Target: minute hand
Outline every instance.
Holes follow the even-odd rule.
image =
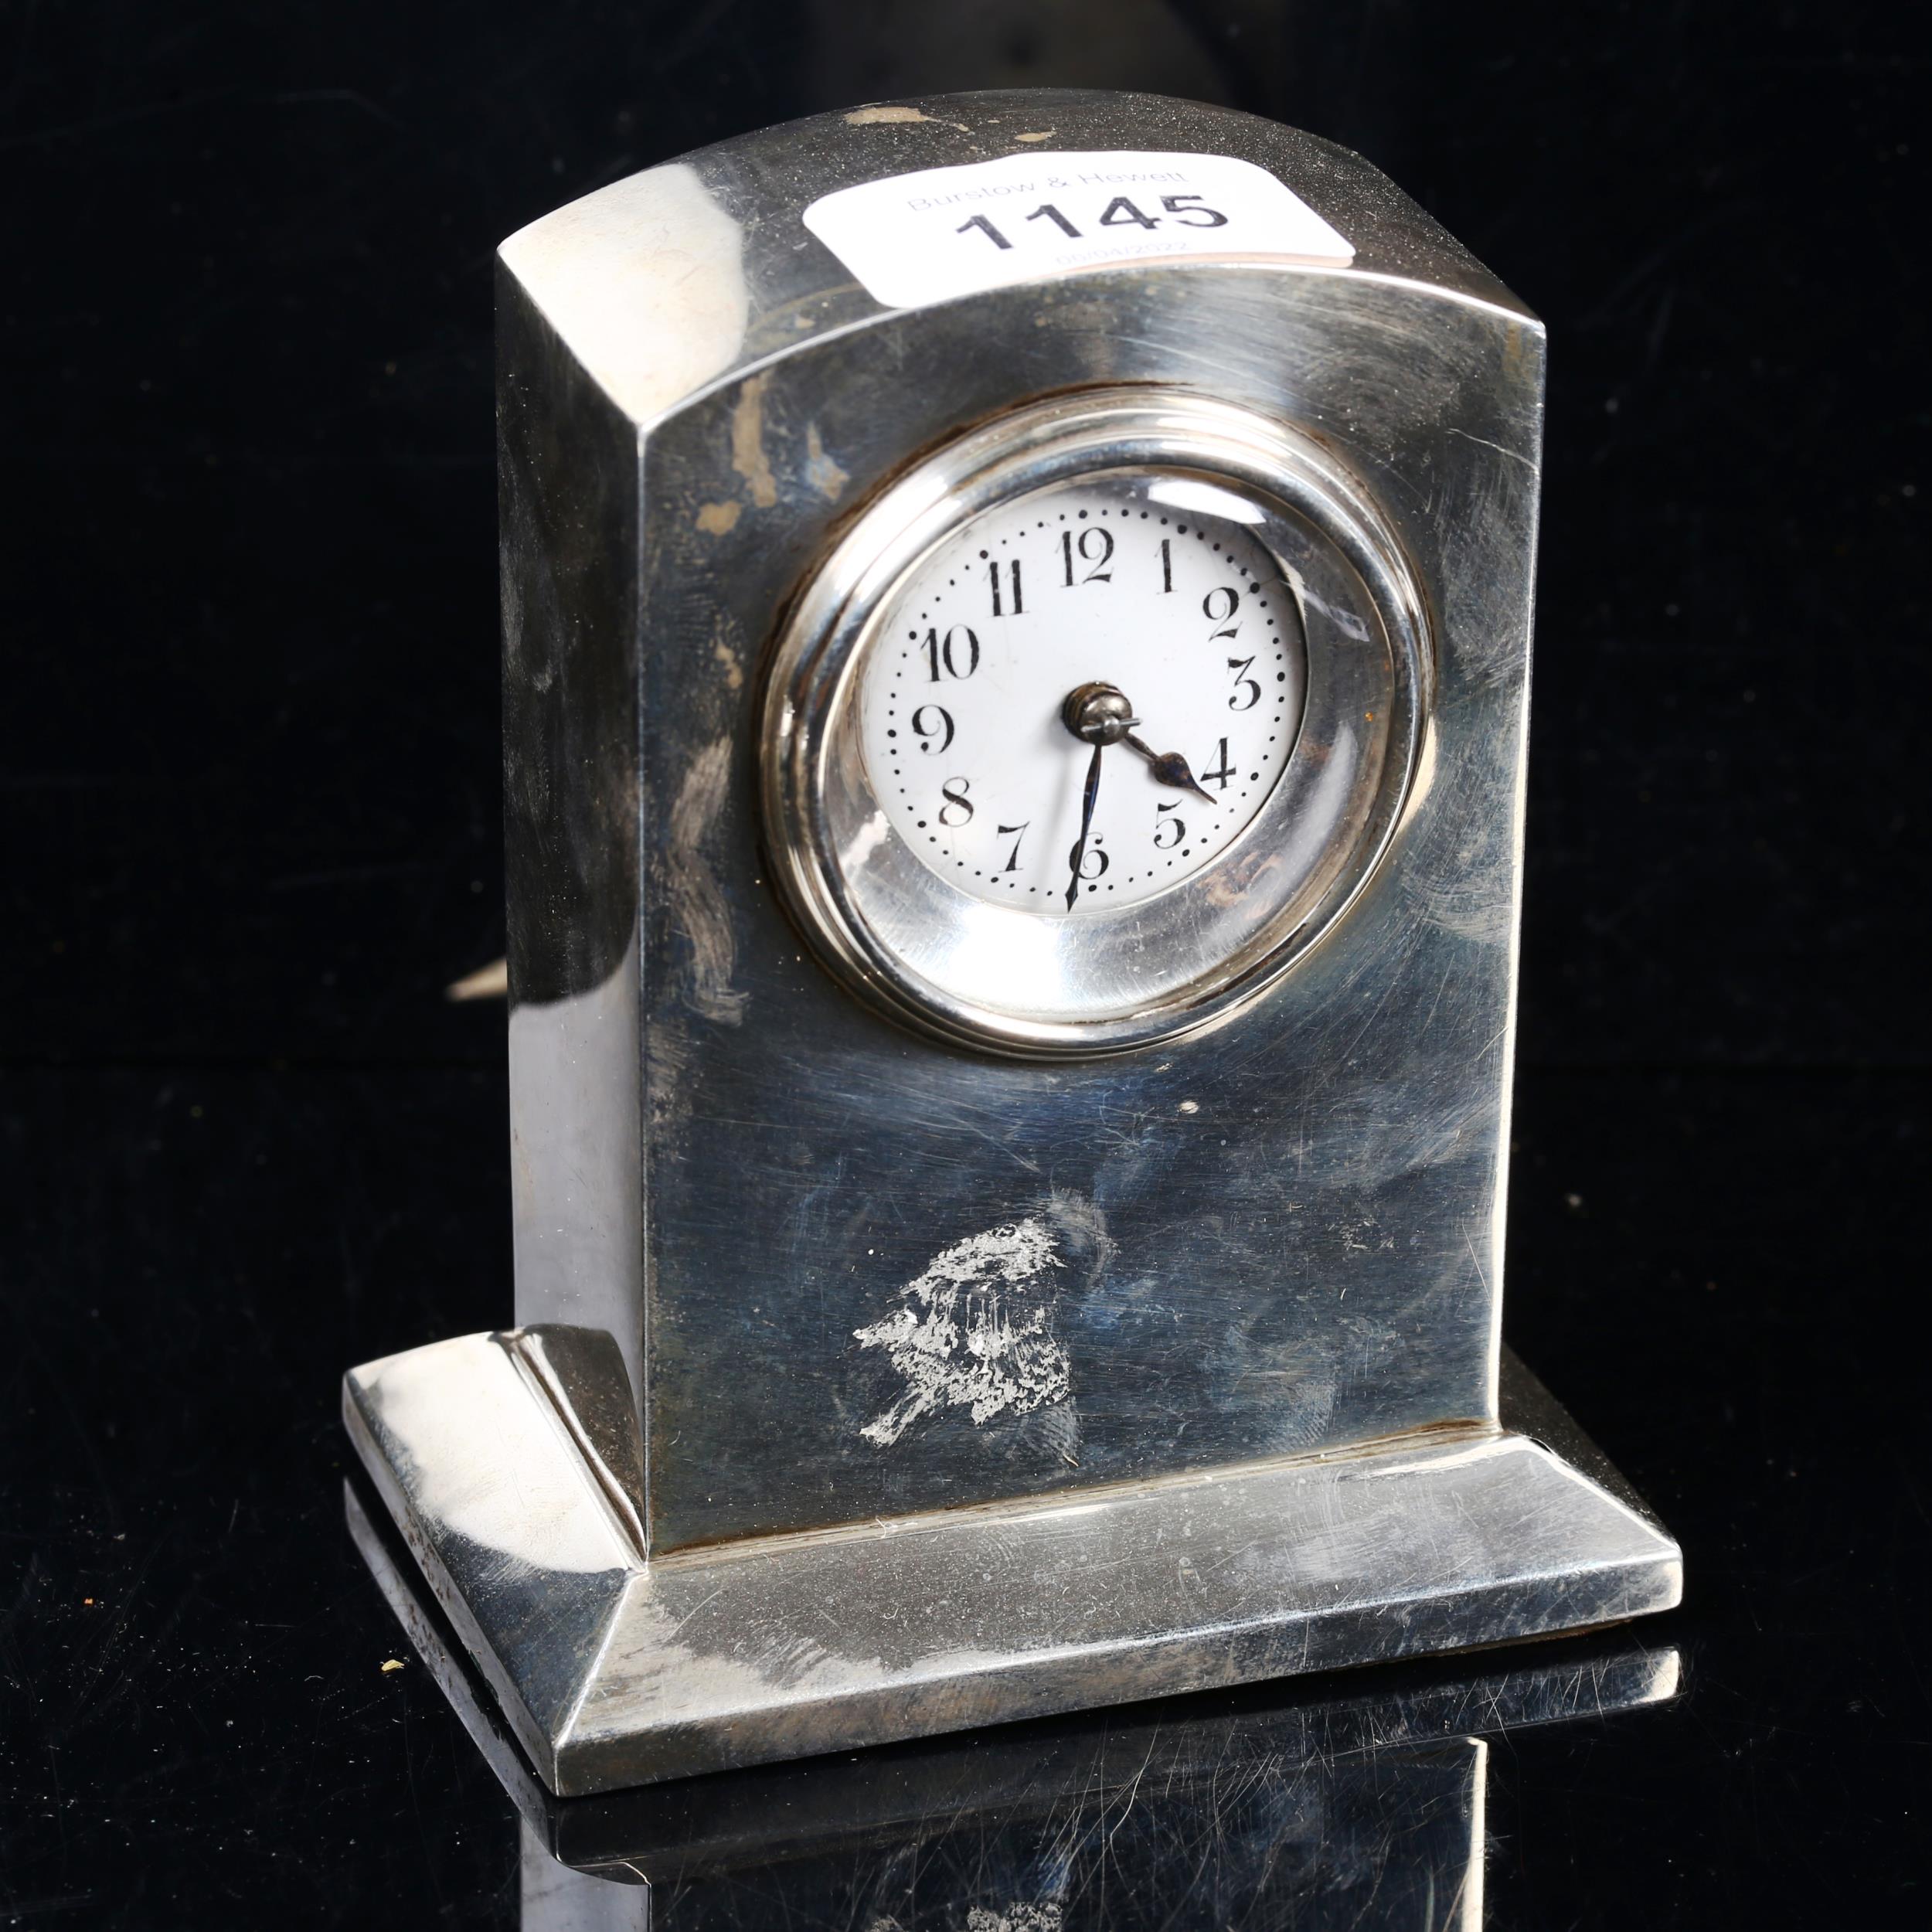
[[[1080,836],[1071,854],[1071,876],[1066,897],[1066,910],[1070,914],[1076,903],[1081,881],[1081,872],[1096,804],[1105,741],[1095,742],[1084,784]]]
[[[1155,779],[1165,785],[1193,792],[1213,807],[1218,802],[1196,781],[1185,757],[1177,752],[1158,753],[1131,730],[1124,733],[1122,742],[1148,760]]]

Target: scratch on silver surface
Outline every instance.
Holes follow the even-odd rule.
[[[703,1017],[735,1026],[742,1020],[747,995],[731,985],[736,961],[736,944],[731,913],[702,848],[725,797],[733,746],[728,734],[716,740],[694,758],[671,811],[666,853],[672,920],[690,945],[689,1003]]]
[[[967,1914],[968,1932],[1060,1932],[1063,1920],[1062,1906],[1051,1900],[1039,1903],[1017,1900],[1002,1911],[979,1906],[969,1906]]]
[[[882,1348],[906,1384],[901,1398],[859,1431],[880,1447],[893,1445],[920,1417],[943,1408],[964,1407],[977,1425],[1002,1414],[1023,1415],[1070,1396],[1069,1359],[1050,1328],[1050,1305],[1044,1298],[1052,1270],[1063,1267],[1052,1231],[1035,1216],[968,1236],[934,1256],[924,1272],[903,1287],[900,1306],[878,1321],[852,1332],[862,1348]]]
[[[1452,425],[1449,428],[1449,433],[1495,451],[1507,459],[1521,464],[1533,474],[1539,474],[1539,466],[1532,459],[1519,451],[1509,449],[1501,444]]]
[[[746,483],[753,502],[758,508],[768,509],[777,504],[778,493],[777,479],[764,448],[764,402],[772,376],[769,369],[746,380],[733,414],[731,425],[732,467]]]
[[[813,488],[829,501],[837,502],[849,480],[849,473],[825,451],[818,427],[815,423],[808,427],[805,476]]]
[[[945,121],[928,114],[917,107],[900,104],[888,104],[862,107],[847,112],[843,117],[848,127],[886,126],[927,124],[945,126],[959,132],[971,134],[971,129],[964,123]]]

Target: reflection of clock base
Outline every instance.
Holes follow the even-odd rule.
[[[1672,1607],[1681,1593],[1681,1554],[1532,1378],[1505,1359],[1502,1430],[1436,1430],[1325,1458],[1287,1459],[1172,1478],[642,1557],[619,1430],[605,1435],[592,1408],[557,1400],[573,1331],[464,1337],[368,1365],[349,1376],[344,1403],[352,1439],[423,1568],[546,1784],[566,1795],[1094,1705],[1576,1630]]]

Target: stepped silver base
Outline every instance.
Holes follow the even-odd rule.
[[[631,1506],[590,1437],[568,1427],[530,1363],[534,1331],[463,1337],[363,1366],[345,1379],[345,1418],[362,1460],[544,1784],[565,1796],[1083,1707],[1573,1630],[1671,1607],[1681,1597],[1681,1552],[1525,1371],[1506,1364],[1503,1427],[1386,1441],[1345,1456],[1279,1461],[1142,1483],[679,1552],[646,1563]]]

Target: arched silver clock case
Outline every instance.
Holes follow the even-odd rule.
[[[1554,1633],[1668,1607],[1682,1589],[1679,1549],[1509,1355],[1500,1335],[1545,352],[1543,327],[1508,288],[1359,156],[1246,114],[1151,96],[1026,90],[874,104],[744,136],[611,184],[512,236],[500,250],[498,315],[514,1325],[414,1348],[350,1372],[344,1413],[363,1463],[540,1776],[563,1794],[1263,1677]],[[949,715],[984,766],[913,765],[957,801],[961,777],[1055,801],[1041,870],[990,882],[958,811],[950,849],[888,785],[945,731],[881,698],[920,647],[917,617],[881,653],[881,623],[1019,505],[1077,586],[1044,506],[1143,489],[1219,502],[1267,587],[1281,696],[1240,776],[1199,720],[1246,700],[1224,650],[1202,696],[1111,582],[1139,668],[1065,661],[1046,630],[988,626],[947,662],[936,617],[927,678],[981,676]],[[1159,844],[1212,786],[1223,818],[1179,854]]]

